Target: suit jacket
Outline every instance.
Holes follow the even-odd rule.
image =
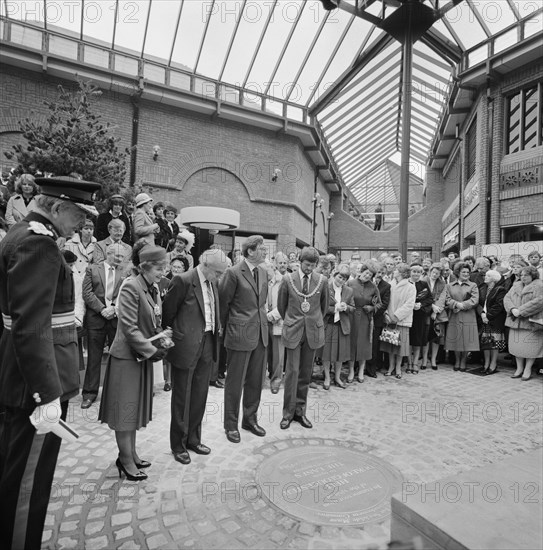
[[[105,240],[99,241],[95,243],[91,263],[96,264],[103,262],[106,258],[106,253],[107,247],[111,244],[113,244],[113,240],[108,236]],[[122,247],[124,255],[123,263],[128,263],[131,259],[132,250],[132,246],[129,245],[122,241],[121,240],[118,244]]]
[[[174,220],[173,224],[173,232],[165,218],[157,218],[156,221],[160,227],[160,233],[155,235],[155,244],[159,245],[168,250],[173,249],[174,243],[172,243],[171,248],[169,245],[171,240],[175,238],[179,232],[179,228],[178,224]]]
[[[391,285],[382,278],[377,286],[381,300],[381,304],[376,306],[373,319],[375,327],[383,327],[385,323],[384,322],[384,314],[388,307],[390,300]]]
[[[83,298],[87,307],[86,318],[86,324],[87,328],[99,329],[104,327],[107,320],[101,315],[101,311],[106,307],[105,292],[106,292],[105,283],[105,267],[103,262],[97,265],[91,265],[87,268],[83,284]],[[122,279],[121,269],[115,269],[115,283],[113,295],[113,302],[116,301]]]
[[[173,367],[188,369],[195,367],[199,357],[198,353],[204,336],[206,324],[205,319],[204,299],[197,268],[172,278],[163,305],[163,327],[172,327],[175,346],[169,351],[168,358]],[[216,360],[218,349],[220,322],[219,292],[216,284],[212,283],[215,300],[215,327],[213,335],[213,359]]]
[[[341,292],[341,300],[347,304],[347,310],[340,313],[339,321],[343,335],[349,335],[351,331],[350,315],[355,311],[354,292],[350,287],[343,285]],[[333,279],[328,280],[329,299],[329,303],[326,315],[325,322],[334,322],[336,301],[335,296],[335,291],[333,285]]]
[[[98,215],[96,220],[96,224],[95,228],[94,235],[97,241],[102,241],[109,237],[109,233],[108,226],[109,222],[114,218],[110,211]],[[121,240],[127,244],[130,244],[131,240],[131,236],[130,232],[131,228],[131,224],[128,219],[128,218],[124,212],[117,218],[125,223],[125,231]]]
[[[268,322],[266,313],[267,305],[268,282],[267,273],[262,267],[258,266],[259,280],[259,289],[246,261],[242,260],[234,266],[226,270],[219,284],[221,324],[225,331],[224,344],[227,349],[238,351],[253,351],[257,346],[260,339],[265,347],[268,343]]]
[[[299,345],[305,331],[308,344],[311,349],[317,349],[323,346],[325,341],[324,330],[324,316],[328,310],[329,294],[327,279],[319,274],[313,272],[309,279],[309,295],[319,286],[313,296],[307,300],[311,307],[306,314],[301,309],[302,298],[292,289],[292,283],[298,291],[302,292],[302,282],[298,271],[295,272],[284,277],[279,288],[277,307],[284,321],[282,340],[286,348],[294,349]]]
[[[160,328],[160,317],[156,315],[154,302],[150,294],[145,279],[140,275],[133,277],[129,277],[122,286],[118,299],[118,324],[115,338],[110,348],[110,355],[120,359],[132,359],[136,362],[136,358],[149,359],[156,351],[156,347],[146,340],[155,335]],[[161,311],[161,299],[158,295],[156,304]]]

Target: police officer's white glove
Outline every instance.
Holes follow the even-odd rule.
[[[45,434],[54,430],[58,424],[61,418],[61,408],[60,399],[57,398],[53,401],[36,407],[30,418],[30,422],[34,425],[38,434]]]

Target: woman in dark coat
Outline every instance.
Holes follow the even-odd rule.
[[[493,374],[497,371],[497,365],[498,353],[504,350],[506,346],[505,335],[504,331],[505,327],[506,313],[503,302],[505,296],[507,292],[503,284],[503,279],[499,272],[492,270],[488,270],[485,275],[484,284],[480,287],[479,304],[479,312],[482,323],[480,334],[480,347],[484,354],[484,361],[483,372],[488,375]]]
[[[380,337],[385,323],[384,316],[390,302],[391,286],[384,278],[386,275],[386,269],[383,264],[379,264],[374,278],[374,282],[378,289],[381,301],[381,305],[376,307],[373,318],[374,324],[372,339],[372,359],[366,363],[366,373],[368,377],[377,378],[377,372],[386,366],[384,360],[384,354],[380,349]]]
[[[407,373],[418,374],[419,370],[419,356],[422,347],[428,344],[428,338],[433,299],[428,283],[422,279],[424,271],[420,264],[412,264],[411,271],[410,282],[414,284],[417,292],[413,313],[413,321],[410,330],[409,338],[411,347],[411,364],[406,370]]]
[[[149,338],[161,331],[161,302],[157,286],[165,270],[166,252],[162,248],[148,245],[139,252],[139,275],[127,279],[121,288],[117,302],[118,320],[117,332],[110,350],[110,358],[105,376],[99,415],[99,420],[109,425],[115,432],[119,453],[116,463],[120,476],[123,471],[128,480],[137,481],[146,479],[147,475],[139,470],[151,466],[149,462],[141,459],[136,450],[136,431],[147,424],[152,419],[153,375],[153,362],[161,360],[165,356],[166,348],[174,344],[168,337],[159,341],[149,342]]]
[[[372,281],[375,272],[366,264],[361,264],[359,268],[359,272],[356,278],[349,281],[347,285],[352,289],[354,294],[355,310],[352,316],[351,337],[351,352],[350,369],[347,382],[352,383],[354,379],[354,374],[355,362],[359,362],[358,380],[361,384],[364,380],[364,372],[366,361],[372,357],[372,348],[373,316],[376,306],[380,306],[381,302],[378,289]]]
[[[431,267],[428,276],[424,278],[432,294],[432,302],[428,335],[428,344],[423,346],[422,351],[421,370],[427,369],[428,351],[430,351],[430,360],[432,370],[437,370],[437,357],[440,345],[443,345],[445,340],[445,329],[448,318],[445,307],[445,290],[446,284],[442,276],[444,266],[440,263],[434,263]]]
[[[350,316],[354,311],[354,301],[352,289],[345,285],[350,275],[349,265],[341,264],[329,280],[329,307],[324,320],[325,324],[325,344],[321,355],[325,378],[323,386],[326,391],[330,388],[330,365],[334,363],[335,383],[337,387],[346,388],[341,379],[341,367],[343,362],[350,360],[351,354],[350,334],[351,328]]]

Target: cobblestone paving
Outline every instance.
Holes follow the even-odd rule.
[[[191,454],[192,464],[184,466],[174,461],[169,451],[169,418],[170,394],[156,386],[153,422],[136,436],[140,455],[153,463],[147,481],[137,483],[119,479],[114,463],[117,451],[113,432],[97,422],[98,403],[85,412],[79,408],[80,398],[72,401],[69,419],[82,436],[77,443],[62,445],[44,531],[43,548],[128,549],[190,548],[194,549],[283,548],[331,549],[336,548],[385,548],[389,540],[390,520],[361,527],[336,527],[313,525],[288,516],[254,492],[255,470],[273,443],[277,451],[286,447],[286,440],[304,438],[330,439],[363,445],[371,455],[386,461],[400,471],[406,482],[424,483],[452,475],[542,446],[542,376],[535,376],[529,383],[510,379],[513,369],[501,366],[499,373],[487,378],[453,371],[451,366],[440,366],[439,371],[425,370],[417,376],[404,374],[402,379],[379,377],[350,385],[345,390],[332,386],[329,392],[320,387],[310,390],[307,416],[315,426],[309,431],[294,422],[288,430],[280,430],[282,390],[274,396],[266,386],[262,395],[260,424],[268,431],[265,439],[241,430],[241,444],[228,443],[222,428],[223,389],[210,388],[202,440],[213,449],[208,457]]]

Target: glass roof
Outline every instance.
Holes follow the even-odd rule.
[[[402,135],[401,128],[402,44],[385,32],[385,21],[409,0],[341,0],[339,9],[326,11],[319,0],[94,0],[60,2],[54,0],[0,0],[1,15],[115,50],[266,95],[270,112],[282,112],[272,100],[289,102],[307,110],[322,130],[343,180],[358,197],[357,187],[367,185],[368,176],[401,150]],[[432,27],[413,45],[411,158],[416,163],[424,164],[448,90],[452,70],[462,54],[498,35],[493,48],[507,48],[521,38],[514,27],[522,18],[532,17],[525,33],[543,32],[541,3],[530,0],[418,0],[439,15]],[[489,51],[483,48],[470,55],[470,63],[484,61]]]

